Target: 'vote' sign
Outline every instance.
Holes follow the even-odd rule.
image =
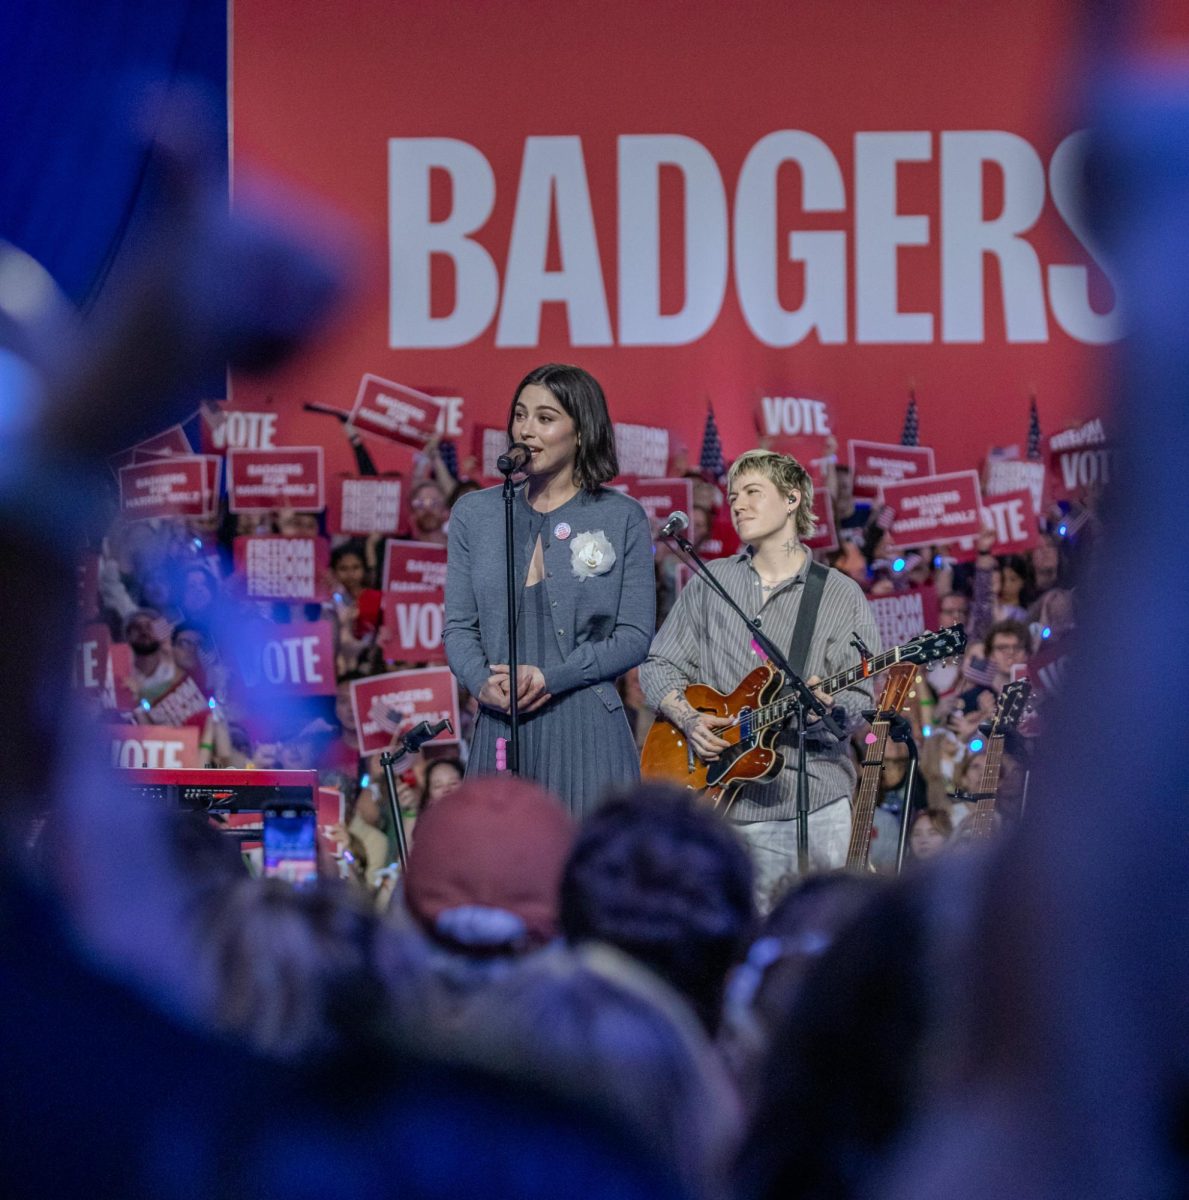
[[[382,599],[383,622],[387,635],[384,641],[385,659],[390,662],[412,662],[445,663],[446,659],[442,636],[444,621],[444,606],[439,589],[421,589],[417,590],[385,592]]]
[[[279,689],[294,695],[333,695],[336,689],[334,644],[330,621],[315,621],[281,625],[258,623],[247,641],[246,653],[241,656],[241,674],[246,688]]]
[[[119,768],[149,768],[162,769],[197,768],[202,765],[199,759],[199,731],[196,727],[172,728],[157,726],[119,725],[109,727],[111,738],[111,766]]]

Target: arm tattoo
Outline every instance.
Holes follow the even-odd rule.
[[[662,700],[659,709],[661,714],[684,732],[688,733],[690,728],[698,721],[700,714],[681,693],[673,691]]]

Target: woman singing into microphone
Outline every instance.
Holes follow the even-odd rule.
[[[517,387],[507,421],[508,437],[531,451],[513,504],[521,776],[533,778],[560,797],[577,819],[593,808],[606,790],[631,784],[639,778],[636,747],[614,681],[645,658],[655,629],[655,581],[649,523],[639,503],[605,486],[618,472],[613,430],[602,389],[593,376],[574,366],[551,364],[534,369]],[[465,495],[453,508],[449,525],[444,643],[451,670],[481,706],[468,761],[468,775],[496,771],[497,741],[510,733],[504,507],[499,487]]]

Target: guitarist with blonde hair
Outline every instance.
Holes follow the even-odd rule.
[[[739,554],[709,562],[708,568],[749,618],[758,618],[762,632],[784,651],[792,666],[812,685],[857,663],[855,634],[873,655],[880,650],[878,631],[860,587],[846,575],[814,563],[802,541],[814,528],[812,479],[796,459],[769,451],[752,449],[734,462],[728,478],[728,511],[744,547]],[[714,762],[730,745],[717,733],[733,719],[697,711],[685,696],[685,688],[699,682],[727,695],[765,659],[740,618],[704,580],[696,576],[682,591],[656,637],[638,675],[649,704],[683,732],[693,752],[705,762]],[[786,726],[774,743],[785,762],[773,779],[745,783],[732,790],[727,816],[748,843],[755,864],[757,899],[766,907],[796,873],[796,733]],[[850,830],[850,804],[857,773],[847,745],[814,721],[807,739],[810,863],[816,869],[838,868],[845,860]],[[835,696],[818,693],[845,729],[853,729],[874,702],[868,681]]]

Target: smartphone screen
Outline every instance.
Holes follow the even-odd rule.
[[[266,809],[263,815],[263,853],[265,877],[282,879],[297,886],[310,885],[317,877],[317,818],[314,808],[286,808]]]

